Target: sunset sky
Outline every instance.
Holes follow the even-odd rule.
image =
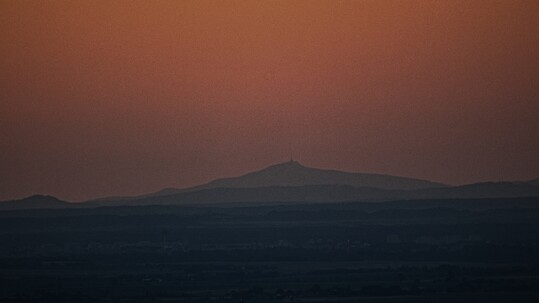
[[[106,196],[143,194],[166,187],[188,187],[220,177],[237,175],[290,159],[291,155],[306,166],[406,176],[453,184],[495,180],[523,180],[539,178],[539,1],[215,1],[0,1],[0,201],[41,193],[73,201]]]

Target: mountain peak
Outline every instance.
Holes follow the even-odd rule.
[[[178,193],[182,193],[205,189],[220,188],[246,188],[269,187],[275,186],[280,187],[290,187],[324,185],[340,185],[356,187],[371,188],[376,188],[390,190],[410,190],[446,187],[446,185],[425,180],[387,175],[368,173],[357,173],[308,167],[295,160],[291,159],[288,161],[278,163],[253,172],[238,176],[218,179],[205,184],[185,189],[169,189],[148,195],[144,196],[145,197],[172,195]]]
[[[284,162],[279,163],[268,167],[262,170],[264,170],[274,168],[307,168],[304,166],[299,162],[291,159],[291,160]]]
[[[307,167],[292,159],[289,161],[283,162],[249,173],[236,177],[218,179],[206,184],[193,188],[194,189],[217,188],[246,188],[276,186],[295,186],[318,185],[345,185],[357,187],[373,187],[385,189],[398,189],[409,190],[436,187],[443,187],[444,185],[423,180],[408,178],[377,174],[359,173],[354,173]]]

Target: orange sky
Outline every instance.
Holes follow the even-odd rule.
[[[50,194],[69,200],[144,193],[171,186],[180,187],[198,184],[214,178],[239,174],[293,157],[308,166],[408,176],[455,184],[489,180],[525,180],[539,177],[539,1],[113,1],[0,1],[0,199],[14,199],[37,193]]]

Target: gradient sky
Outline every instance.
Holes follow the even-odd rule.
[[[221,177],[240,174],[294,157],[307,166],[407,176],[454,184],[491,180],[525,180],[539,177],[539,1],[239,1],[0,1],[0,200],[13,199],[39,193],[74,201],[104,196],[141,194],[165,188],[190,186]]]

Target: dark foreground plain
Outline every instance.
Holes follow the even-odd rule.
[[[539,302],[539,198],[513,199],[443,200],[398,201],[381,203],[293,204],[195,206],[144,206],[4,211],[0,212],[0,302],[336,302]]]

